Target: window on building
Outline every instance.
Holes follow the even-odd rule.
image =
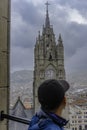
[[[75,120],[75,123],[77,123],[77,120]]]
[[[82,116],[78,116],[78,118],[82,118]]]
[[[85,125],[85,129],[87,129],[87,125]]]
[[[84,116],[84,118],[87,118],[87,116]]]
[[[87,120],[84,120],[84,122],[87,122]]]
[[[82,120],[79,120],[78,123],[82,123]]]
[[[74,123],[74,121],[71,122]]]
[[[79,129],[80,130],[82,130],[82,126],[80,124]]]

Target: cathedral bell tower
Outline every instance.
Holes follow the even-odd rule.
[[[59,34],[58,42],[56,44],[55,36],[52,25],[50,25],[50,21],[49,16],[48,7],[49,3],[47,1],[46,6],[46,14],[45,25],[43,25],[42,35],[40,32],[40,30],[38,36],[36,39],[36,42],[34,50],[34,60],[35,64],[34,69],[34,81],[33,83],[34,87],[33,85],[34,95],[34,103],[35,111],[37,111],[40,105],[39,104],[37,96],[37,91],[38,87],[44,80],[51,79],[65,79],[65,75],[64,62],[64,49],[63,42],[61,36],[61,34]]]

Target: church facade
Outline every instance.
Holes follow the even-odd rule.
[[[61,36],[61,34],[59,34],[58,41],[56,42],[55,36],[52,25],[50,25],[50,21],[49,17],[48,6],[49,5],[47,1],[46,6],[46,11],[45,26],[44,24],[42,32],[40,35],[40,30],[38,36],[36,39],[36,42],[34,50],[34,60],[35,64],[34,69],[34,80],[33,84],[34,94],[34,103],[35,111],[39,110],[38,109],[39,104],[38,102],[37,95],[37,91],[38,87],[44,80],[51,79],[65,79],[66,75],[65,77],[64,59],[64,49],[63,42]]]

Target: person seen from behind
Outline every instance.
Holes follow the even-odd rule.
[[[30,122],[28,130],[64,130],[64,126],[66,125],[68,121],[65,119],[61,117],[62,112],[66,105],[66,100],[65,93],[69,88],[70,87],[67,81],[63,80],[59,80],[51,79],[45,81],[39,86],[38,91],[38,99],[41,106],[41,109],[37,112],[36,113],[32,118],[31,122]]]

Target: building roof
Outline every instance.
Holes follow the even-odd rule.
[[[19,96],[18,98],[13,108],[13,109],[10,110],[10,114],[18,117],[26,118],[30,120],[32,117],[34,113],[34,109],[32,108],[30,109],[26,109],[23,104]],[[24,124],[13,121],[9,121],[9,130],[27,130],[29,126]]]
[[[27,117],[25,112],[25,108],[19,96],[13,108],[13,112],[12,115],[13,115],[26,118]]]

